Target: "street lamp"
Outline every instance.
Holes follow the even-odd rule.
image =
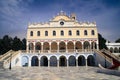
[[[11,64],[12,56],[12,52],[10,55],[10,61],[9,70],[11,70]]]

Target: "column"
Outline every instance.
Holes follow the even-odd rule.
[[[82,44],[82,53],[84,51],[84,47],[83,42],[81,42]]]
[[[76,52],[75,49],[75,42],[73,42],[74,44],[74,52]]]
[[[59,60],[57,60],[57,67],[59,67]]]
[[[41,53],[43,53],[43,41],[41,44]]]
[[[78,67],[78,59],[76,59],[76,67]]]
[[[57,42],[57,48],[58,46],[57,52],[59,52],[59,42]]]
[[[28,54],[29,46],[29,42],[27,40],[26,50],[27,48],[27,52]]]
[[[50,50],[49,51],[51,54],[51,43],[50,41],[49,46]]]
[[[31,60],[29,60],[28,65],[30,68],[31,66]]]
[[[33,43],[34,47],[33,52],[35,52],[35,42]]]
[[[67,42],[65,42],[66,46],[66,52],[68,52],[67,46]]]
[[[41,66],[40,61],[39,59],[39,68]]]
[[[67,58],[67,68],[69,65],[68,59]]]

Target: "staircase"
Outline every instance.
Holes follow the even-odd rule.
[[[114,69],[119,67],[120,65],[120,58],[116,56],[109,51],[105,49],[103,49],[100,51],[94,49],[94,52],[100,55],[104,58],[109,62],[112,63],[112,66],[108,68],[110,69]]]
[[[4,65],[9,64],[12,57],[12,60],[19,52],[20,51],[16,51],[10,50],[4,54],[0,56],[0,69],[3,69],[4,67]]]

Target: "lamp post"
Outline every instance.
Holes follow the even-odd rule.
[[[11,70],[11,64],[12,56],[12,52],[10,55],[10,61],[9,70]]]

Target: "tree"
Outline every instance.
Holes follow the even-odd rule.
[[[116,43],[120,43],[120,38],[115,41]]]
[[[22,50],[26,50],[26,40],[25,37],[22,41]]]
[[[106,43],[106,39],[102,37],[102,35],[98,33],[99,46],[99,49],[103,49],[103,48],[107,49],[107,47],[105,43]]]

